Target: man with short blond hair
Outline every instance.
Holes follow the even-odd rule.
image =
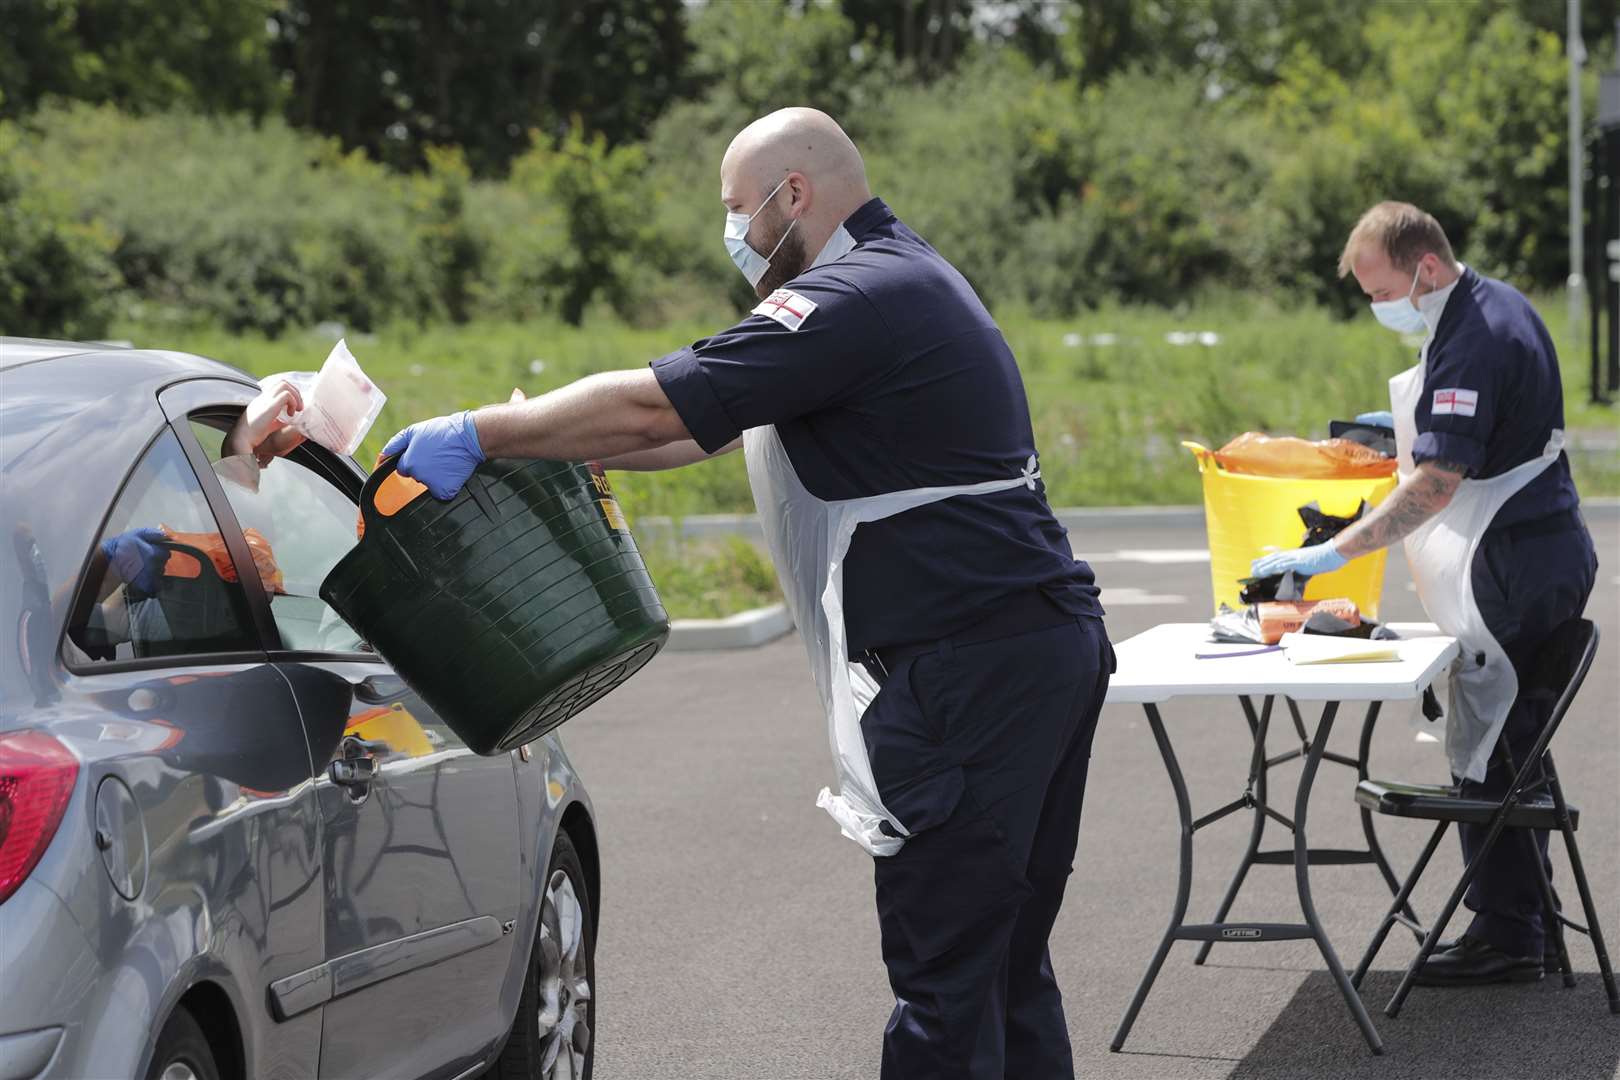
[[[1552,701],[1517,695],[1540,646],[1559,624],[1582,613],[1595,581],[1597,561],[1563,449],[1563,404],[1558,360],[1546,328],[1526,298],[1508,284],[1482,276],[1457,262],[1442,227],[1431,215],[1408,203],[1383,202],[1368,210],[1352,230],[1339,262],[1339,273],[1355,275],[1381,324],[1403,334],[1424,335],[1417,366],[1391,379],[1391,413],[1360,416],[1394,427],[1402,482],[1378,508],[1329,542],[1256,561],[1256,574],[1330,572],[1352,559],[1403,541],[1424,608],[1443,631],[1460,639],[1463,653],[1452,670],[1446,736],[1450,768],[1464,795],[1499,801],[1513,777],[1493,755],[1502,740],[1520,765],[1549,717]],[[1545,908],[1535,860],[1550,874],[1545,831],[1507,830],[1490,851],[1465,900],[1476,916],[1464,936],[1430,956],[1418,979],[1429,986],[1540,980],[1558,916]],[[1459,825],[1465,859],[1476,856],[1487,832],[1483,826]]]
[[[1449,241],[1435,217],[1411,204],[1395,202],[1384,202],[1376,205],[1363,214],[1349,236],[1339,259],[1337,269],[1341,278],[1352,274],[1358,258],[1381,250],[1396,268],[1412,270],[1425,254],[1433,253],[1443,267],[1455,266],[1456,261]]]

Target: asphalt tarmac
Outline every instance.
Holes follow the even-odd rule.
[[[640,677],[564,728],[564,740],[596,801],[605,865],[597,972],[596,1080],[818,1080],[877,1077],[881,1034],[893,1001],[880,958],[869,860],[813,802],[832,774],[826,733],[796,634],[751,651],[662,654]],[[1359,1077],[1602,1080],[1620,1077],[1620,1017],[1608,1013],[1590,944],[1569,935],[1578,981],[1455,990],[1416,989],[1396,1021],[1381,1013],[1416,945],[1410,934],[1395,930],[1362,991],[1388,1050],[1373,1058],[1310,941],[1217,945],[1206,966],[1193,966],[1194,944],[1176,944],[1121,1054],[1108,1045],[1168,921],[1174,897],[1178,833],[1171,787],[1139,707],[1107,706],[1097,732],[1075,872],[1051,943],[1080,1077]],[[1603,568],[1588,611],[1605,636],[1601,656],[1553,747],[1568,794],[1583,811],[1578,837],[1611,953],[1620,962],[1620,512],[1591,514]],[[1162,623],[1207,619],[1210,584],[1202,525],[1129,517],[1092,519],[1071,529],[1073,546],[1095,566],[1115,642]],[[1171,702],[1163,712],[1198,815],[1241,795],[1251,745],[1236,701]],[[1372,866],[1319,866],[1311,874],[1317,910],[1346,967],[1353,967],[1391,896]],[[1249,836],[1249,815],[1240,813],[1197,834],[1191,921],[1210,919]],[[1356,847],[1362,842],[1352,772],[1325,762],[1312,796],[1307,828],[1313,846]],[[1387,711],[1373,738],[1373,775],[1443,781],[1442,750],[1417,740],[1400,711]],[[1234,918],[1297,922],[1292,867],[1256,866],[1239,897]],[[1413,899],[1420,917],[1434,913],[1462,871],[1456,842],[1448,836]],[[1379,832],[1399,875],[1411,865],[1429,831],[1424,824],[1379,818]],[[1402,559],[1392,558],[1384,594],[1385,620],[1422,620]],[[1353,756],[1361,717],[1345,713],[1329,747]],[[1298,763],[1278,766],[1271,783],[1290,811]],[[1557,840],[1553,863],[1566,908],[1578,903]],[[1274,725],[1269,751],[1279,753],[1299,741]],[[1287,843],[1282,827],[1270,825],[1266,847]]]

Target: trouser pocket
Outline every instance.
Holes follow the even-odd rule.
[[[945,822],[956,808],[963,791],[963,772],[946,743],[946,721],[938,697],[919,687],[917,666],[920,656],[898,664],[861,719],[862,736],[876,788],[886,808],[912,834],[922,833]]]
[[[1012,924],[1021,905],[1034,891],[1015,862],[1000,826],[960,789],[960,772],[956,770],[957,798],[953,812],[945,821],[912,837],[896,855],[875,861],[875,876],[885,933],[903,932],[908,953],[924,963],[981,934],[988,924]]]

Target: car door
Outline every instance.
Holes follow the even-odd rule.
[[[72,719],[59,730],[96,748],[84,755],[94,791],[109,786],[129,791],[143,842],[127,848],[97,841],[102,851],[133,853],[129,882],[114,885],[132,905],[118,905],[85,927],[99,947],[111,987],[140,971],[140,1008],[155,1004],[168,989],[161,981],[177,962],[164,934],[213,925],[221,930],[184,948],[210,952],[248,1001],[262,1000],[267,986],[321,961],[319,829],[306,739],[289,685],[270,663],[242,581],[240,540],[217,521],[178,432],[165,425],[143,451],[113,500],[72,601],[60,650],[64,669],[57,714]],[[314,1068],[320,1016],[314,1013],[279,1027],[278,1037],[254,1041],[254,1061],[278,1061],[293,1074]],[[70,898],[77,905],[96,892],[87,877]],[[244,1016],[245,1030],[262,1031],[268,1020]],[[56,551],[54,557],[78,559],[80,553]]]
[[[221,443],[237,409],[192,401],[187,411],[189,431],[222,478],[218,488],[254,549],[272,628],[271,660],[290,682],[311,737],[322,826],[322,857],[326,883],[325,968],[307,983],[288,988],[300,1005],[325,995],[320,1075],[345,1078],[410,1076],[430,1072],[498,1038],[505,1028],[497,1001],[512,949],[511,927],[519,909],[520,866],[516,774],[512,756],[477,757],[317,595],[324,576],[355,543],[360,472],[349,462],[308,443],[259,471],[255,490],[231,478],[246,459],[221,464]]]

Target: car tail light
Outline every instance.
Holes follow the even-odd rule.
[[[42,732],[26,730],[0,734],[0,903],[4,902],[17,890],[37,864],[57,830],[72,794],[78,770],[78,761],[60,741]]]

